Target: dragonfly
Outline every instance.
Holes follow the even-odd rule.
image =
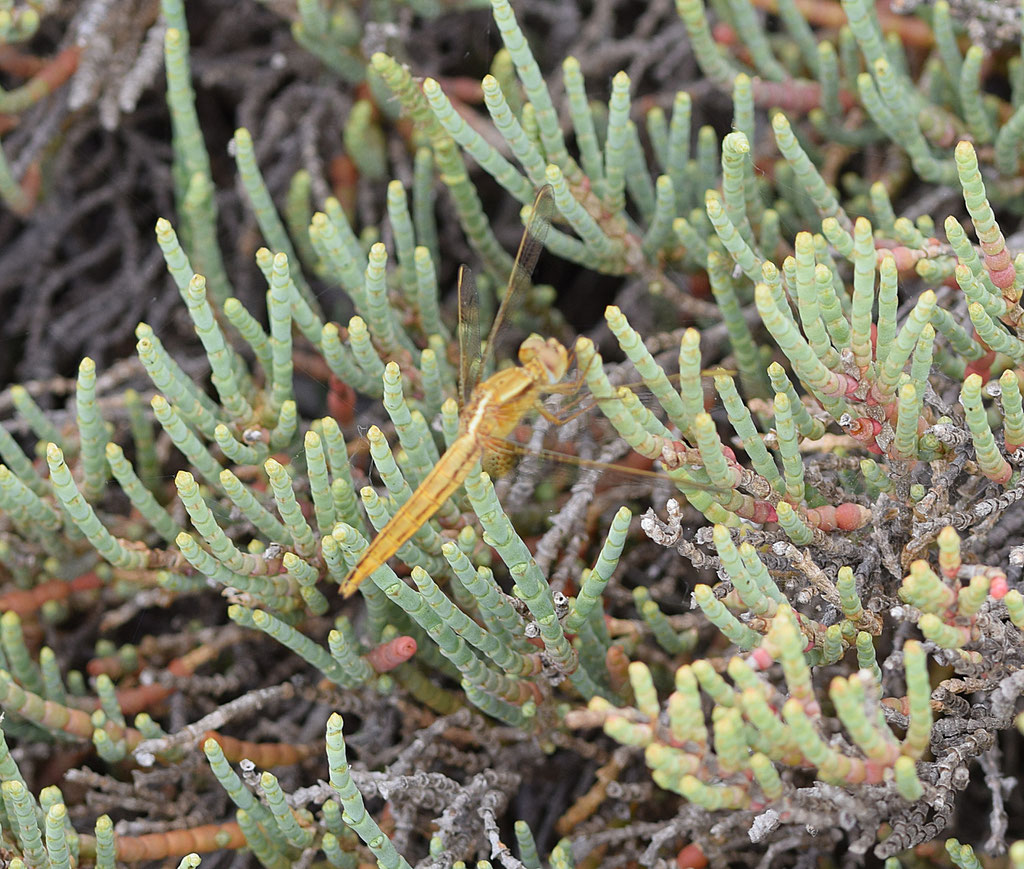
[[[424,525],[467,478],[478,460],[483,460],[485,469],[497,477],[508,468],[511,458],[506,440],[529,410],[536,405],[545,416],[550,416],[538,400],[543,393],[553,391],[565,376],[569,366],[569,352],[557,339],[531,335],[519,346],[518,364],[480,380],[505,320],[530,283],[533,268],[544,245],[554,206],[550,185],[539,190],[523,234],[505,292],[482,351],[475,288],[470,271],[462,266],[459,275],[459,397],[461,404],[458,435],[411,496],[380,531],[340,586],[341,595],[348,597]]]
[[[466,479],[478,460],[492,477],[501,476],[510,469],[517,448],[507,440],[527,412],[535,407],[548,420],[558,425],[566,422],[545,409],[539,400],[545,393],[577,391],[584,378],[580,376],[576,382],[562,383],[569,367],[569,352],[557,339],[531,335],[521,344],[518,353],[519,365],[503,369],[481,381],[481,376],[494,350],[497,338],[513,307],[525,294],[549,228],[554,207],[551,186],[543,186],[537,195],[523,234],[505,292],[485,343],[481,346],[475,286],[468,268],[462,267],[459,274],[459,397],[461,408],[457,437],[409,498],[383,527],[341,584],[340,593],[347,598],[425,524]],[[544,450],[530,450],[532,454],[605,470],[611,466]],[[629,473],[666,479],[658,474],[629,468]],[[692,487],[717,491],[716,487],[693,482]]]

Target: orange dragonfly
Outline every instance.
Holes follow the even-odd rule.
[[[556,340],[532,334],[519,346],[519,365],[498,372],[479,383],[488,356],[492,353],[497,335],[510,310],[529,284],[531,273],[544,244],[553,209],[552,189],[546,185],[537,194],[501,304],[495,317],[482,354],[475,291],[470,273],[464,266],[459,273],[459,336],[460,354],[459,395],[461,407],[458,436],[408,499],[371,543],[340,586],[341,595],[347,597],[421,528],[467,478],[474,464],[482,458],[489,469],[500,471],[508,458],[501,445],[544,391],[549,391],[565,376],[569,363],[568,350]]]

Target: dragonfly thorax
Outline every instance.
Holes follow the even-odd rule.
[[[565,347],[554,338],[545,339],[537,334],[532,334],[520,345],[518,356],[521,364],[534,369],[538,368],[544,372],[549,383],[553,384],[562,380],[568,368],[568,353]]]

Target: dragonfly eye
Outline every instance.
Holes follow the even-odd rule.
[[[568,352],[564,346],[554,338],[545,339],[538,335],[532,334],[519,346],[519,360],[522,365],[528,365],[532,363],[538,363],[545,372],[550,383],[557,383],[564,377],[568,367]]]

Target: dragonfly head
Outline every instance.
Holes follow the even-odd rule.
[[[565,347],[554,338],[545,339],[537,334],[531,334],[520,346],[518,355],[520,363],[525,366],[538,367],[544,372],[549,382],[553,384],[562,380],[568,368],[568,353]]]

